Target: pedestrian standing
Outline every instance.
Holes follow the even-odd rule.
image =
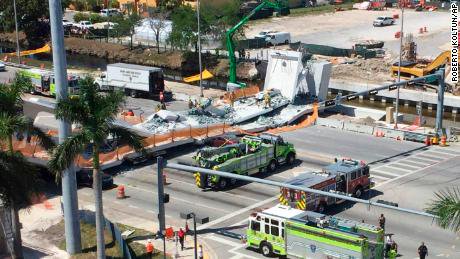
[[[428,254],[428,250],[424,243],[425,242],[422,242],[418,249],[419,258],[421,259],[425,259]]]
[[[198,254],[198,259],[203,259],[203,250],[202,245],[199,245]]]
[[[179,236],[179,241],[181,245],[181,251],[185,250],[184,249],[184,243],[185,233],[183,229],[181,227],[178,234]]]
[[[381,227],[384,231],[385,230],[385,226],[386,218],[385,220],[384,214],[381,214],[378,220],[379,222],[380,229]]]
[[[186,239],[186,237],[189,233],[190,235],[190,231],[187,220],[185,226],[185,231],[184,242]]]

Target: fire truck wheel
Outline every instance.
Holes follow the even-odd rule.
[[[268,257],[272,256],[272,248],[270,244],[265,242],[263,242],[262,244],[261,242],[260,248],[261,252],[264,256]]]
[[[235,185],[237,184],[237,179],[233,178],[230,178],[230,185],[234,186]]]
[[[219,190],[220,189],[225,189],[227,187],[228,183],[227,179],[223,177],[221,177],[218,183]]]
[[[293,153],[289,153],[286,160],[288,165],[293,165],[293,164],[295,161],[295,154]]]
[[[362,187],[359,186],[355,191],[354,193],[354,197],[358,198],[362,198],[361,197],[363,193],[363,191]]]
[[[318,205],[317,210],[317,212],[323,214],[325,212],[326,208],[326,206],[324,202],[322,202]]]
[[[277,164],[275,160],[271,160],[268,166],[268,168],[270,172],[274,172],[276,170]]]

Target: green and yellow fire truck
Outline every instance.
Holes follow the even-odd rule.
[[[31,94],[37,94],[39,93],[45,95],[51,96],[55,96],[56,92],[55,79],[54,73],[48,70],[38,69],[24,69],[19,72],[20,75],[30,78],[31,82],[34,88],[30,90]],[[68,75],[68,87],[69,95],[73,95],[78,94],[78,83],[79,77],[74,75]]]
[[[248,227],[246,234],[246,241],[247,247],[257,248],[265,256],[271,256],[274,254],[290,258],[333,259],[384,259],[384,230],[376,226],[337,217],[329,217],[319,213],[295,209],[284,205],[278,205],[258,213],[251,214]]]
[[[293,164],[295,160],[296,152],[293,145],[284,141],[281,136],[263,133],[258,136],[246,136],[242,137],[239,143],[215,148],[210,147],[199,150],[194,157],[194,159],[199,167],[238,174],[243,175],[251,175],[260,172],[275,171],[278,166],[282,164]],[[209,175],[201,173],[195,173],[196,185],[201,188],[205,188],[209,187],[223,189],[230,185],[236,184],[236,179],[229,179],[222,177]]]

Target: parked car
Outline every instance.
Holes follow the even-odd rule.
[[[6,71],[6,67],[4,63],[0,61],[0,71]]]
[[[93,183],[93,170],[91,169],[82,169],[76,173],[77,184],[80,186],[92,187]],[[103,172],[102,173],[102,188],[104,189],[108,189],[112,187],[113,185],[113,177],[110,175]]]
[[[73,26],[73,23],[67,20],[68,19],[64,19],[62,20],[63,26],[64,28]]]
[[[395,22],[395,20],[391,17],[387,17],[379,16],[381,17],[377,17],[373,22],[373,25],[374,27],[381,26],[393,25]]]
[[[106,17],[112,16],[119,15],[121,14],[118,9],[112,8],[108,9],[103,9],[100,11],[100,15]]]
[[[89,21],[81,21],[74,26],[78,27],[80,29],[92,29],[94,28],[93,24]]]
[[[256,35],[255,38],[266,38],[267,36],[267,34],[271,33],[275,33],[278,31],[263,30],[265,31],[258,32],[260,33]]]
[[[289,44],[291,41],[291,37],[289,32],[273,32],[271,33],[267,33],[266,38],[267,45],[274,45],[272,46],[283,44]]]

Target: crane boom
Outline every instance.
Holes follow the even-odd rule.
[[[226,32],[226,41],[227,49],[229,57],[229,63],[230,68],[229,75],[229,82],[235,84],[237,83],[236,78],[236,64],[235,49],[235,45],[233,39],[233,37],[237,30],[247,23],[251,17],[255,15],[257,12],[266,7],[271,7],[277,10],[281,10],[282,6],[278,1],[273,2],[268,0],[264,0],[261,4],[256,7],[238,23]]]

